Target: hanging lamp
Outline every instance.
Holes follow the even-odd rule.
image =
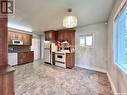
[[[73,16],[69,14],[73,11],[72,10],[70,7],[68,10],[69,15],[64,18],[63,21],[63,26],[66,28],[73,28],[77,26],[77,18],[74,16]]]

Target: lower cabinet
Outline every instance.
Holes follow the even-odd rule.
[[[22,52],[18,53],[18,63],[19,65],[27,63],[33,62],[34,58],[34,52],[32,51],[28,51],[30,52]]]
[[[66,56],[66,68],[72,69],[74,67],[75,63],[75,53],[67,53]]]

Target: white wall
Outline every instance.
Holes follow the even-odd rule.
[[[113,83],[114,87],[115,88],[117,93],[126,93],[126,94],[123,95],[127,95],[127,78],[127,74],[125,74],[116,64],[115,66],[113,59],[114,61],[113,54],[113,50],[114,52],[113,45],[113,18],[122,0],[116,0],[116,3],[113,10],[111,15],[109,19],[108,28],[108,70],[109,76],[110,76]]]
[[[98,24],[90,25],[85,27],[79,28],[76,30],[75,38],[76,44],[76,48],[75,61],[76,65],[80,67],[92,69],[96,69],[105,71],[107,66],[107,25],[104,24],[104,23],[100,23]],[[89,34],[93,34],[93,48],[81,48],[79,42],[80,35],[87,35]]]
[[[34,60],[36,60],[40,59],[41,53],[40,54],[41,50],[40,43],[41,40],[39,35],[33,34],[32,43],[31,50],[34,51]]]

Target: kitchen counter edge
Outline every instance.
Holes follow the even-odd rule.
[[[0,75],[4,75],[8,73],[14,72],[16,69],[14,67],[8,66],[6,67],[0,68]]]

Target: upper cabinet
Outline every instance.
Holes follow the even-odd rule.
[[[64,41],[68,41],[70,45],[75,45],[75,29],[65,29],[57,31],[52,30],[48,31],[45,32],[45,40],[48,41],[54,41],[54,42],[58,41],[63,42]]]
[[[27,46],[31,46],[32,44],[32,35],[24,34],[22,34],[23,38],[23,45]]]
[[[46,31],[45,34],[45,40],[48,41],[56,41],[56,31],[52,30],[48,31]]]
[[[68,41],[69,44],[74,45],[75,45],[75,30],[73,29],[66,29],[58,31],[57,36],[57,41],[63,42],[64,41]]]
[[[19,40],[23,41],[23,45],[26,46],[31,46],[32,44],[32,35],[27,34],[23,33],[15,32],[10,32],[9,30],[8,35],[8,45],[12,45],[12,41],[15,40]]]
[[[58,31],[57,34],[57,41],[63,42],[65,40],[64,37],[64,32],[62,31]]]

